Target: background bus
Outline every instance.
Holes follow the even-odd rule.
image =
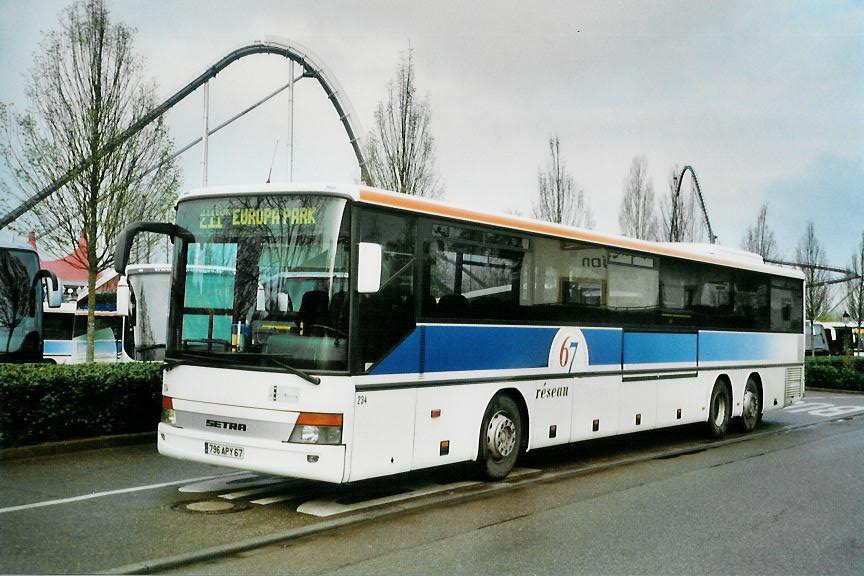
[[[171,267],[165,264],[147,264],[135,264],[127,266],[125,272],[118,285],[117,310],[119,314],[126,316],[133,337],[124,339],[125,354],[137,361],[160,361],[164,359],[171,283]]]
[[[0,362],[41,362],[43,358],[42,322],[43,300],[48,307],[59,307],[62,299],[62,285],[53,273],[41,269],[38,253],[28,245],[8,243],[0,243]]]
[[[159,452],[173,457],[262,472],[334,482],[347,482],[463,461],[475,461],[484,478],[506,477],[521,452],[557,444],[701,421],[714,438],[725,434],[733,418],[747,431],[755,429],[764,411],[781,409],[804,396],[803,275],[798,271],[766,265],[759,256],[719,247],[660,244],[457,207],[438,202],[362,187],[274,186],[214,188],[186,193],[177,204],[177,222],[131,224],[118,239],[115,266],[124,266],[137,231],[160,232],[174,237],[173,276],[163,387],[163,417],[158,436]],[[290,295],[271,280],[310,278],[302,293]],[[209,267],[222,267],[226,274],[204,273]]]
[[[44,310],[44,355],[46,360],[55,363],[82,363],[86,361],[87,341],[87,309],[80,307],[86,305],[87,297],[85,293],[77,302],[66,302],[57,310]],[[132,361],[132,358],[124,351],[124,341],[133,340],[129,325],[124,316],[115,310],[101,310],[97,308],[95,312],[94,361],[113,363]]]
[[[823,356],[831,354],[828,340],[825,329],[822,323],[818,322],[813,323],[806,319],[804,328],[805,342],[805,352],[807,356]]]
[[[851,354],[859,350],[860,345],[857,331],[855,326],[851,326],[842,322],[817,322],[816,325],[822,325],[827,345],[831,355],[838,355]]]

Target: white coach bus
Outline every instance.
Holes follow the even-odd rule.
[[[475,461],[482,476],[491,479],[506,477],[521,452],[546,446],[701,421],[714,438],[724,435],[732,420],[745,430],[756,428],[764,411],[779,409],[803,397],[803,276],[797,271],[766,265],[758,256],[716,247],[653,243],[508,216],[496,215],[365,187],[269,186],[214,188],[190,192],[178,201],[176,223],[135,223],[118,237],[116,268],[123,271],[133,236],[143,230],[171,235],[175,243],[163,391],[163,415],[158,434],[159,452],[178,458],[288,476],[334,482],[347,482],[462,461]]]

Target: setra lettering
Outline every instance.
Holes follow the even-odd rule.
[[[246,425],[242,423],[237,423],[225,421],[218,421],[210,419],[206,419],[205,425],[208,427],[231,430],[242,431],[246,431],[247,429]]]

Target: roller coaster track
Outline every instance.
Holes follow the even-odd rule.
[[[803,262],[778,260],[765,258],[763,262],[802,269],[820,270],[844,275],[842,277],[815,282],[811,282],[810,285],[817,286],[829,285],[848,282],[862,277],[863,276],[850,269],[840,268]]]
[[[336,111],[347,134],[360,168],[362,181],[368,182],[368,174],[362,152],[359,135],[352,124],[352,118],[356,117],[349,101],[330,72],[309,51],[295,42],[282,38],[267,38],[262,41],[257,41],[233,50],[210,66],[195,79],[132,124],[116,137],[108,142],[95,154],[83,160],[23,203],[0,218],[0,229],[4,228],[74,179],[96,159],[111,153],[149,124],[164,114],[235,61],[248,56],[260,54],[273,54],[283,56],[303,66],[303,76],[317,80]]]
[[[715,244],[717,240],[717,236],[715,236],[712,229],[698,178],[693,167],[687,164],[682,170],[677,179],[677,184],[673,206],[672,222],[670,228],[670,233],[669,242],[675,241],[678,233],[678,216],[680,192],[681,187],[685,173],[689,170],[692,176],[708,233],[710,243]]]

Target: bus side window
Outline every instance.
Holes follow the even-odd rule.
[[[379,360],[393,347],[413,330],[415,322],[414,285],[416,230],[416,218],[411,216],[380,213],[367,210],[361,213],[359,241],[377,243],[383,246],[381,288],[377,293],[360,295],[359,306],[359,333],[360,369],[365,369]]]
[[[783,278],[776,277],[771,279],[770,294],[770,325],[771,331],[778,332],[796,332],[800,333],[803,329],[803,292],[801,283]]]
[[[519,311],[519,292],[521,288],[523,261],[529,245],[528,239],[518,236],[495,231],[453,226],[441,223],[432,223],[430,236],[426,241],[426,256],[422,305],[422,316],[461,321],[468,319],[513,321]]]

